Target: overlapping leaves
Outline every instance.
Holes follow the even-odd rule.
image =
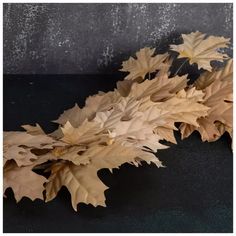
[[[173,131],[177,129],[174,123],[181,122],[180,130],[183,138],[187,137],[195,130],[199,131],[203,141],[213,141],[220,137],[224,132],[229,132],[232,136],[232,60],[228,61],[225,66],[212,72],[204,72],[194,84],[188,86],[188,75],[170,77],[169,69],[174,58],[167,53],[155,56],[155,49],[145,48],[136,53],[136,59],[132,57],[127,61],[123,62],[121,71],[130,72],[123,81],[117,82],[117,89],[107,93],[100,92],[87,98],[84,108],[80,108],[77,104],[72,108],[66,111],[56,121],[60,127],[51,134],[45,134],[39,125],[34,126],[24,125],[25,132],[4,132],[4,191],[11,187],[18,202],[24,196],[33,200],[37,198],[49,201],[56,197],[62,186],[66,187],[70,193],[72,206],[76,211],[78,203],[92,204],[94,206],[105,206],[105,192],[108,188],[98,177],[97,172],[101,169],[110,169],[118,168],[126,162],[139,167],[143,161],[163,168],[161,161],[154,154],[160,149],[169,148],[158,141],[164,139],[176,144]],[[191,63],[197,63],[200,68],[211,70],[210,61],[215,60],[221,61],[227,56],[215,51],[227,45],[228,39],[211,36],[205,39],[205,35],[198,32],[183,36],[184,44],[171,47],[180,53],[180,57],[188,57]],[[45,172],[49,172],[49,178],[45,177]],[[150,73],[154,77],[151,81]],[[43,170],[39,172],[35,170]]]

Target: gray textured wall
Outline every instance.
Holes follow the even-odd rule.
[[[232,4],[228,3],[224,4],[209,4],[203,3],[179,4],[173,3],[135,4],[130,4],[4,4],[4,73],[13,74],[77,74],[108,73],[118,69],[122,60],[127,59],[130,55],[143,46],[153,46],[158,47],[161,52],[167,48],[168,43],[179,42],[179,38],[180,34],[198,30],[210,34],[223,36],[232,38],[233,24],[233,9]]]

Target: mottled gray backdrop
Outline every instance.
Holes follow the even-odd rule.
[[[120,68],[120,63],[140,48],[146,46],[155,46],[161,51],[165,50],[170,42],[179,42],[179,37],[181,33],[187,33],[198,30],[210,34],[218,35],[232,38],[233,24],[233,6],[231,3],[221,4],[194,3],[188,4],[164,3],[144,4],[96,4],[92,3],[88,4],[4,4],[4,74],[85,74],[108,73],[112,72]]]

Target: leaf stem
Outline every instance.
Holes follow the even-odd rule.
[[[186,58],[177,70],[174,75],[175,76],[176,76],[183,66],[189,59],[187,57],[187,60]]]

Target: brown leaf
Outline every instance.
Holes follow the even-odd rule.
[[[199,90],[204,89],[207,87],[216,80],[229,80],[233,78],[233,59],[231,59],[227,61],[226,65],[222,68],[218,69],[214,69],[213,72],[209,72],[207,71],[201,74],[199,78],[194,82],[194,86]]]
[[[34,135],[29,134],[25,132],[14,132],[10,131],[12,132],[4,132],[3,138],[4,140],[4,154],[3,154],[5,161],[8,160],[15,160],[18,166],[23,166],[30,165],[34,162],[33,161],[37,159],[37,157],[33,152],[32,154],[32,149],[52,149],[57,146],[64,146],[65,144],[59,141],[53,139],[44,134]]]
[[[19,167],[13,162],[8,162],[7,166],[4,169],[4,191],[3,189],[4,193],[6,189],[10,187],[13,190],[16,201],[19,202],[24,196],[30,198],[31,200],[35,200],[36,198],[44,200],[43,199],[44,183],[48,181],[47,180],[46,178],[37,174],[32,171],[32,166]]]
[[[62,140],[65,142],[69,144],[80,145],[85,145],[93,142],[100,139],[101,138],[97,135],[96,134],[102,131],[102,130],[97,122],[90,122],[86,120],[77,128],[74,128],[70,123],[69,121],[61,128],[64,136],[63,136]]]
[[[20,147],[19,147],[15,145],[10,148],[9,148],[5,146],[4,149],[3,158],[4,156],[5,161],[10,160],[15,160],[18,166],[25,166],[30,165],[34,162],[33,161],[37,159],[37,156],[33,154],[29,148],[28,149]]]
[[[27,132],[28,133],[32,135],[40,135],[40,134],[44,135],[45,133],[39,125],[40,124],[36,124],[36,126],[28,125],[24,125],[20,126],[23,127]]]
[[[93,145],[80,155],[84,159],[91,161],[86,165],[76,165],[70,162],[56,163],[51,168],[52,173],[46,186],[46,201],[50,201],[55,197],[62,186],[66,186],[71,194],[71,199],[74,210],[77,210],[77,204],[81,202],[88,204],[90,203],[95,206],[102,205],[100,206],[105,206],[105,199],[104,192],[107,188],[97,176],[97,171],[103,168],[107,168],[111,170],[120,166],[125,163],[129,163],[137,165],[142,161],[149,163],[153,163],[160,167],[162,166],[161,162],[151,153],[140,150],[133,147],[125,147],[117,142],[110,145]]]
[[[68,110],[64,111],[57,120],[53,121],[61,125],[65,125],[68,120],[72,126],[76,128],[80,126],[86,119],[89,121],[93,119],[98,111],[103,111],[111,109],[114,104],[118,103],[120,98],[121,98],[120,94],[116,91],[112,91],[114,92],[110,92],[106,93],[100,92],[96,95],[90,96],[86,99],[86,102],[85,107],[81,108],[76,104],[74,107]],[[61,132],[57,130],[56,136],[60,136]]]
[[[90,160],[91,164],[91,165],[96,166],[97,170],[104,168],[106,168],[111,169],[120,167],[122,164],[126,163],[130,163],[137,164],[137,160],[141,160],[146,162],[149,164],[153,163],[157,166],[160,167],[162,166],[161,162],[157,159],[153,153],[146,152],[133,146],[125,146],[120,142],[116,141],[118,142],[115,142],[110,145],[96,145],[92,146],[85,151],[81,156],[85,156]]]
[[[173,96],[179,91],[186,87],[187,83],[187,77],[186,75],[179,77],[180,76],[176,76],[173,78],[169,79],[167,75],[163,75],[152,80],[146,80],[142,83],[141,84],[135,83],[132,85],[131,90],[129,95],[130,97],[134,97],[138,100],[142,98],[149,97],[150,97],[152,101],[156,102],[160,101],[165,100]]]
[[[62,186],[66,186],[69,191],[71,195],[71,202],[73,207],[76,212],[77,210],[77,204],[81,202],[88,204],[92,204],[94,206],[99,206],[97,205],[105,206],[105,198],[104,191],[108,188],[100,180],[97,175],[97,170],[94,166],[90,165],[84,166],[77,166],[72,163],[68,162],[64,163],[60,162],[53,165],[51,169],[51,176],[49,177],[49,181],[46,186],[46,202],[47,202],[55,198],[58,192]]]
[[[137,52],[136,54],[137,60],[132,57],[128,58],[130,59],[122,63],[122,69],[119,71],[129,72],[129,75],[124,78],[128,80],[133,80],[138,78],[139,77],[143,78],[144,80],[146,74],[154,72],[162,68],[162,64],[164,60],[168,57],[167,53],[154,56],[155,49],[154,48],[152,49],[148,47],[146,47]]]
[[[122,95],[120,96],[127,97],[129,95],[133,81],[131,80],[124,80],[122,81],[118,81],[117,84],[117,88],[118,92]]]
[[[222,134],[222,132],[220,132],[215,124],[218,120],[219,121],[228,127],[232,128],[233,124],[232,125],[233,106],[232,102],[226,101],[232,93],[232,80],[223,80],[217,79],[213,82],[203,90],[205,93],[202,103],[206,106],[210,108],[207,113],[207,117],[202,117],[197,120],[198,125],[189,126],[189,124],[181,124],[180,129],[182,135],[182,139],[188,137],[195,129],[199,132],[203,141],[214,141],[218,139]]]
[[[43,134],[37,135],[32,135],[25,132],[11,131],[8,132],[4,132],[4,137],[3,135],[4,140],[4,144],[7,146],[11,146],[16,145],[18,146],[23,145],[28,147],[39,148],[46,147],[53,147],[55,143],[56,146],[57,141],[51,138],[46,135],[41,135]]]
[[[90,110],[86,109],[81,109],[76,103],[74,107],[63,112],[58,119],[53,122],[64,125],[68,121],[75,127],[79,126],[83,121],[91,115],[92,111],[90,113]]]
[[[229,43],[230,39],[225,39],[224,37],[220,37],[210,36],[206,38],[206,35],[200,32],[196,31],[189,34],[182,34],[183,42],[184,40],[183,44],[177,45],[170,45],[171,49],[171,50],[175,51],[179,53],[178,58],[188,58],[190,64],[196,63],[198,65],[198,69],[202,68],[209,71],[212,71],[212,68],[210,64],[211,61],[217,61],[224,62],[222,61],[228,58],[227,54],[225,54],[218,52],[218,49],[223,48],[227,48]]]

